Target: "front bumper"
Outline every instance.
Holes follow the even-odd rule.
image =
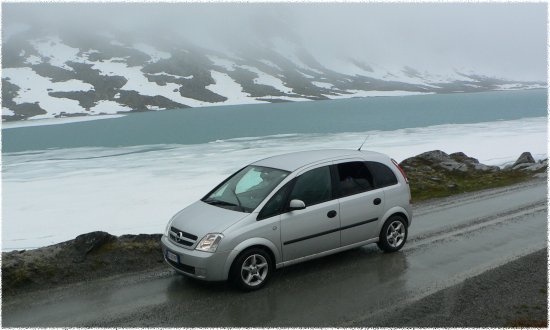
[[[218,252],[212,253],[195,250],[186,249],[178,246],[171,242],[166,235],[163,235],[161,239],[161,245],[165,261],[179,273],[191,277],[208,281],[220,281],[227,280],[228,274],[224,271],[226,262],[230,251]],[[172,261],[167,258],[167,250],[177,255],[179,260],[179,263]]]

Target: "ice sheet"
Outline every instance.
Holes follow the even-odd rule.
[[[110,119],[119,117],[123,117],[126,115],[118,114],[114,115],[105,115],[83,116],[76,117],[54,118],[26,120],[7,122],[2,122],[1,127],[3,129],[9,129],[21,127],[37,126],[52,125],[72,123],[77,122],[97,120],[106,119]],[[3,107],[3,109],[9,110]]]
[[[342,99],[356,97],[365,97],[388,96],[401,96],[418,95],[435,94],[432,92],[417,92],[397,90],[391,91],[379,91],[373,90],[369,91],[359,90],[347,90],[351,94],[329,95],[324,95],[331,99]]]
[[[529,151],[538,159],[547,158],[547,117],[471,124],[444,125],[388,131],[328,134],[291,134],[223,140],[194,145],[166,145],[113,148],[90,148],[47,150],[40,152],[3,154],[3,178],[2,249],[7,250],[39,247],[71,239],[80,234],[96,230],[103,230],[115,235],[162,232],[168,220],[174,213],[200,198],[224,178],[242,166],[259,159],[280,153],[323,148],[342,148],[355,149],[369,136],[363,149],[384,152],[399,161],[428,150],[439,149],[449,153],[461,151],[487,164],[500,165],[514,160],[524,151]]]

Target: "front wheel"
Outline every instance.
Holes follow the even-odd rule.
[[[231,273],[231,278],[236,285],[241,289],[248,291],[257,290],[264,286],[270,276],[272,269],[272,264],[270,256],[263,249],[257,248],[253,248],[246,251],[237,257],[232,266]]]
[[[384,224],[380,233],[378,247],[382,250],[386,252],[395,252],[401,249],[405,243],[408,235],[408,230],[406,222],[403,217],[398,215],[394,215],[389,218]]]

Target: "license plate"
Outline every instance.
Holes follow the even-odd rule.
[[[168,259],[174,262],[179,263],[179,257],[178,255],[167,250],[166,255],[167,259]]]

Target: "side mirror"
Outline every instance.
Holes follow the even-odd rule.
[[[305,203],[302,200],[294,199],[290,201],[289,208],[291,211],[296,210],[301,210],[306,208],[306,207]]]

